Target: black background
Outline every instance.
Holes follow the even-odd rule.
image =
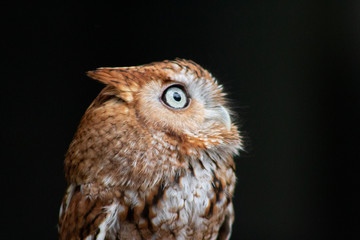
[[[359,118],[357,114],[360,109],[360,1],[257,1],[168,1],[158,3],[153,1],[125,3],[126,2],[87,4],[48,1],[40,4],[30,1],[8,5],[2,2],[2,42],[1,92],[1,160],[2,208],[1,214],[4,239],[36,238],[41,239],[56,239],[58,209],[66,186],[63,170],[63,158],[81,117],[87,107],[102,88],[101,84],[86,77],[84,72],[103,66],[130,66],[179,57],[194,60],[212,72],[230,93],[233,109],[238,112],[242,129],[248,140],[247,152],[237,159],[238,182],[234,199],[236,214],[232,239],[359,239],[359,167]]]

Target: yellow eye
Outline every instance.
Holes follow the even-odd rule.
[[[164,103],[168,106],[175,109],[181,109],[186,108],[189,102],[189,99],[182,85],[173,85],[169,87],[163,92],[162,98],[161,98]]]

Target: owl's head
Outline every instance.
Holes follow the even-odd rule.
[[[221,85],[219,85],[209,72],[197,64],[191,61],[180,59],[172,61],[155,62],[150,64],[132,67],[111,67],[99,68],[94,71],[89,71],[88,74],[91,78],[98,80],[108,85],[102,93],[106,95],[112,95],[122,100],[128,109],[134,109],[135,117],[134,121],[138,121],[143,128],[151,129],[163,132],[178,139],[185,146],[194,146],[204,149],[215,147],[224,144],[231,145],[234,153],[242,146],[236,126],[232,123],[224,93]]]

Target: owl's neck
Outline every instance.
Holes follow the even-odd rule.
[[[235,165],[233,159],[233,154],[238,148],[237,143],[232,144],[220,145],[209,149],[205,148],[189,148],[184,151],[185,147],[188,143],[178,142],[180,140],[163,132],[154,132],[150,131],[150,140],[147,144],[140,144],[145,147],[140,150],[135,144],[133,149],[129,149],[130,152],[134,152],[134,156],[138,157],[131,159],[131,164],[128,164],[128,159],[120,158],[117,167],[124,170],[122,174],[105,177],[101,182],[108,186],[118,186],[125,189],[141,188],[145,190],[161,185],[165,186],[174,182],[177,182],[180,178],[188,175],[199,176],[204,174],[209,176],[219,171],[225,171],[229,169],[235,170]]]
[[[198,167],[208,173],[223,168],[234,168],[233,156],[241,146],[237,135],[229,135],[225,132],[212,136],[207,135],[206,131],[194,133],[185,133],[181,136],[149,128],[145,128],[133,119],[135,114],[130,110],[127,116],[110,114],[100,122],[96,116],[100,111],[93,107],[85,116],[71,145],[66,158],[65,167],[69,184],[94,184],[109,187],[117,186],[125,189],[140,188],[152,188],[161,183],[173,181],[180,176],[193,171]],[[117,105],[113,107],[119,109]]]

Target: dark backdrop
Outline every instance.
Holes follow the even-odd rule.
[[[355,196],[359,189],[359,145],[360,76],[359,72],[360,54],[360,1],[293,1],[289,0],[261,1],[254,0],[190,2],[169,0],[161,3],[148,2],[80,4],[50,1],[39,4],[31,1],[9,5],[2,3],[2,47],[1,88],[1,159],[2,209],[1,216],[4,239],[21,239],[26,238],[57,239],[56,227],[59,205],[65,189],[63,159],[81,116],[103,86],[85,76],[85,72],[101,66],[129,66],[178,57],[194,60],[212,72],[224,85],[233,100],[233,107],[240,117],[243,131],[248,140],[247,152],[237,159],[238,182],[235,195],[236,218],[232,239],[359,239],[359,198]]]

